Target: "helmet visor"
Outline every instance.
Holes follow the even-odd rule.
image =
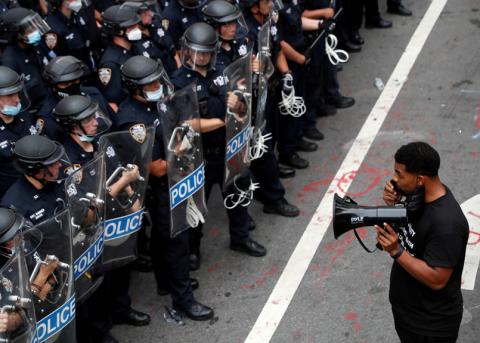
[[[218,32],[219,36],[222,40],[229,41],[246,37],[249,31],[243,15],[241,15],[236,18],[219,24]]]
[[[189,44],[184,41],[182,42],[181,53],[182,65],[191,70],[204,69],[210,70],[215,66],[218,46],[218,44],[213,47],[204,47],[198,46],[194,44]]]
[[[19,22],[18,26],[20,35],[25,38],[30,34],[35,31],[39,31],[40,35],[43,35],[51,30],[48,24],[42,19],[38,13],[33,13],[32,11],[32,15],[28,16]]]

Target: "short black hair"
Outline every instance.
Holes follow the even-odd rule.
[[[396,152],[394,157],[396,162],[405,165],[407,172],[429,176],[437,176],[440,165],[440,157],[437,151],[427,143],[423,142],[412,142],[400,147]]]

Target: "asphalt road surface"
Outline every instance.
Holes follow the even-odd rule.
[[[263,258],[249,257],[230,250],[226,216],[217,190],[212,194],[202,245],[202,268],[191,275],[200,280],[200,287],[195,293],[197,300],[215,308],[215,318],[206,322],[194,322],[187,319],[182,327],[164,320],[165,306],[171,306],[171,298],[157,296],[152,274],[133,273],[131,290],[134,307],[152,315],[152,323],[146,327],[116,326],[112,333],[121,342],[244,342],[248,336],[250,342],[354,342],[398,342],[388,299],[389,277],[392,260],[386,253],[367,254],[350,233],[335,241],[330,224],[321,240],[305,270],[298,269],[299,284],[289,300],[277,299],[285,305],[285,313],[275,311],[276,300],[268,299],[277,284],[277,290],[288,288],[290,278],[277,283],[296,247],[301,252],[304,247],[298,244],[322,200],[333,188],[340,193],[345,191],[361,204],[380,205],[383,185],[392,176],[394,151],[401,145],[413,140],[426,140],[439,151],[442,159],[440,175],[444,183],[450,187],[459,202],[463,203],[480,193],[478,173],[480,166],[480,3],[476,0],[449,0],[441,12],[418,55],[405,58],[414,63],[404,79],[392,79],[389,86],[400,90],[389,108],[384,108],[386,116],[379,129],[364,146],[356,138],[360,130],[370,115],[382,92],[373,85],[377,76],[386,84],[431,4],[442,0],[403,0],[404,4],[414,11],[414,16],[405,18],[384,14],[385,18],[394,21],[394,28],[385,30],[361,30],[366,42],[361,54],[353,54],[339,76],[343,93],[356,98],[356,105],[333,116],[319,119],[319,127],[326,137],[316,152],[301,154],[310,160],[310,168],[297,172],[296,178],[285,180],[287,198],[301,208],[301,215],[293,219],[264,214],[259,203],[253,202],[249,210],[258,225],[252,236],[268,248],[268,255]],[[480,334],[480,281],[477,275],[470,290],[464,289],[464,315],[458,342],[478,342]],[[350,150],[358,145],[366,155],[360,157],[360,165],[338,177],[338,172]],[[480,240],[480,227],[472,227],[469,249],[473,249]],[[374,246],[373,229],[361,230],[367,244]],[[480,207],[474,205],[470,211],[470,218],[480,212]],[[469,267],[470,277],[479,268],[477,263]],[[278,315],[279,320],[269,323],[269,314]],[[267,303],[270,312],[258,318]],[[251,331],[258,319],[263,324],[256,327],[259,331]],[[265,328],[269,333],[266,340],[261,334]],[[386,4],[380,0],[383,14]]]

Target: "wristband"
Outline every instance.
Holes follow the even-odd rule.
[[[404,249],[402,245],[399,245],[399,250],[392,256],[391,257],[395,260],[399,258],[401,256],[405,249]]]

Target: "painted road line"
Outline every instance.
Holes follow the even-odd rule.
[[[261,312],[245,341],[246,343],[269,342],[278,326],[288,307],[320,243],[332,220],[332,210],[333,196],[335,192],[342,194],[336,183],[346,174],[355,175],[363,161],[404,83],[397,80],[407,80],[409,73],[422,49],[430,33],[448,0],[433,0],[402,55],[379,98],[371,111],[333,180],[310,221]],[[342,183],[342,188],[346,193],[353,178],[346,183]]]
[[[480,193],[466,201],[461,206],[463,211],[468,220],[470,231],[469,239],[467,247],[462,278],[462,289],[467,290],[473,290],[475,285],[476,276],[480,262]]]

